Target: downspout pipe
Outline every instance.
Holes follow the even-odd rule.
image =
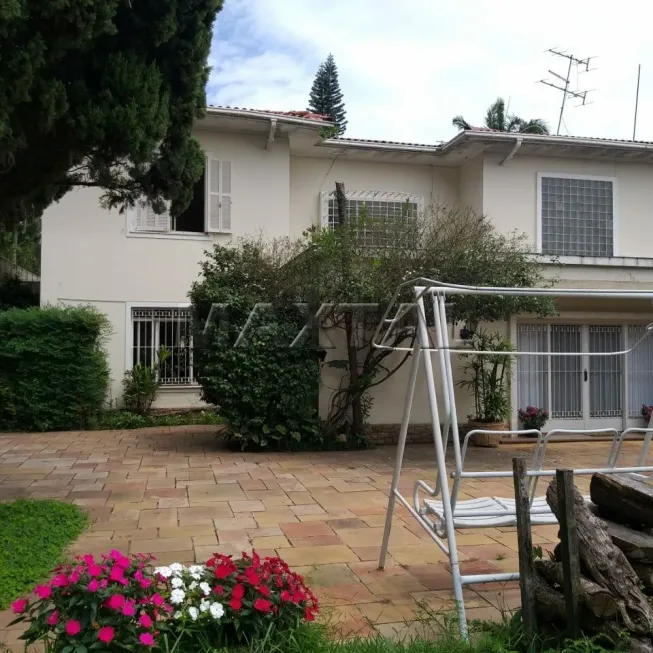
[[[515,142],[511,150],[507,156],[498,164],[502,166],[513,158],[520,148],[522,144],[523,140],[520,136]]]
[[[269,150],[275,138],[275,133],[277,125],[277,118],[270,118],[270,128],[268,137],[267,142],[265,147],[266,151]]]

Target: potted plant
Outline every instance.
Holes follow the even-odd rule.
[[[488,431],[499,431],[508,430],[508,422],[511,412],[508,388],[513,359],[510,353],[514,348],[508,339],[500,333],[477,330],[470,338],[470,348],[475,351],[506,352],[497,354],[469,354],[463,366],[464,379],[458,382],[459,386],[471,391],[474,398],[474,414],[469,416],[469,429],[480,429]],[[501,441],[501,434],[478,434],[471,439],[476,446],[497,447]]]
[[[540,431],[542,430],[549,418],[549,414],[547,410],[533,406],[527,406],[526,409],[519,409],[518,413],[519,419],[524,429],[527,430],[532,429]]]
[[[641,415],[645,420],[647,428],[651,420],[651,418],[653,414],[653,406],[648,406],[650,405],[643,404],[641,410]]]

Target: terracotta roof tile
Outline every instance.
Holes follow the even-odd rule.
[[[317,113],[307,110],[294,110],[286,111],[248,108],[223,105],[208,105],[209,108],[226,109],[256,113],[261,113],[291,117],[302,118],[307,120],[311,120],[329,122],[331,121],[329,116]]]

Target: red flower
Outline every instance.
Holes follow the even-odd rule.
[[[242,600],[238,598],[232,598],[229,604],[232,609],[232,610],[237,611],[241,609],[242,605]]]
[[[107,602],[107,604],[110,609],[117,610],[121,609],[125,603],[125,597],[120,594],[115,594],[110,596]]]
[[[28,604],[28,599],[22,598],[15,601],[11,604],[12,611],[17,614],[23,613],[26,609]]]
[[[58,611],[54,610],[50,615],[47,620],[48,625],[53,626],[57,624],[59,619],[59,615]]]
[[[280,595],[281,601],[285,602],[289,602],[291,599],[291,595],[289,591],[287,590],[283,590]]]
[[[240,584],[237,584],[233,587],[232,592],[232,596],[233,598],[242,599],[245,593],[245,589],[244,585]]]
[[[260,585],[255,589],[266,598],[270,598],[270,590],[267,586],[263,585]]]
[[[233,573],[234,570],[226,564],[222,563],[216,567],[215,571],[215,575],[217,579],[224,579]]]
[[[245,576],[247,580],[250,584],[255,586],[260,583],[260,577],[252,567],[248,567],[245,571]]]
[[[222,595],[224,592],[225,591],[223,586],[219,585],[216,585],[212,590],[214,594],[218,595]]]
[[[78,634],[81,630],[81,625],[79,621],[75,620],[70,620],[65,624],[65,629],[66,633],[70,636],[74,636]]]
[[[253,604],[254,609],[266,613],[270,612],[272,605],[270,601],[261,598],[257,598]]]
[[[50,586],[46,585],[37,585],[34,590],[34,593],[41,599],[46,599],[50,598],[52,594],[52,590]]]
[[[146,614],[141,614],[139,621],[140,625],[145,628],[150,628],[153,624],[153,620]]]
[[[155,641],[153,635],[149,633],[142,633],[139,637],[140,642],[145,646],[151,647],[155,645]]]
[[[314,612],[312,609],[307,607],[305,611],[305,620],[308,621],[314,621],[315,617]]]
[[[98,640],[104,643],[108,643],[111,642],[115,635],[114,629],[110,626],[106,626],[99,629],[98,634]]]

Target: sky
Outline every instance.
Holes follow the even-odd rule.
[[[307,109],[309,92],[316,70],[329,53],[334,54],[347,111],[347,137],[429,143],[447,140],[457,133],[450,120],[460,113],[472,124],[482,125],[486,109],[499,95],[509,103],[509,111],[527,119],[545,118],[553,134],[557,130],[562,92],[536,82],[541,79],[555,80],[549,69],[566,77],[569,62],[544,51],[553,47],[583,58],[593,55],[589,72],[571,71],[571,89],[590,90],[587,106],[577,108],[578,100],[568,99],[560,132],[564,135],[632,139],[638,64],[642,64],[636,139],[653,141],[653,40],[650,35],[653,7],[645,1],[622,0],[613,3],[579,0],[550,0],[546,3],[467,1],[463,3],[439,0],[227,0],[216,18],[210,60],[212,70],[207,91],[209,103],[250,108],[284,110]]]

